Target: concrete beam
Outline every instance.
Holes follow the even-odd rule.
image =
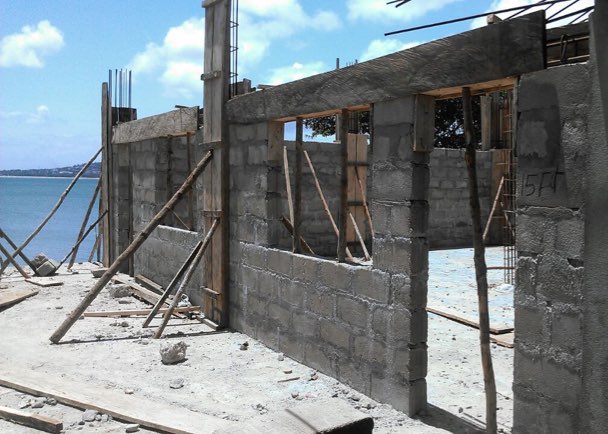
[[[183,134],[187,132],[196,132],[198,127],[198,113],[199,109],[196,105],[195,107],[184,108],[157,115],[152,116],[129,122],[122,123],[117,125],[113,128],[112,144],[130,143],[164,136]]]
[[[490,81],[543,69],[545,65],[544,54],[544,12],[537,12],[519,18],[452,36],[345,68],[324,73],[293,82],[237,97],[229,101],[226,106],[228,121],[247,123],[281,119],[342,108],[359,106],[369,103],[383,101],[438,89]]]

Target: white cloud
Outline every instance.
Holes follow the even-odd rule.
[[[45,20],[39,22],[36,26],[25,25],[20,32],[3,37],[0,43],[0,66],[5,67],[21,66],[37,68],[42,68],[44,64],[43,58],[60,50],[64,45],[64,41],[63,36],[60,30],[52,25],[49,21]]]
[[[326,68],[323,62],[318,61],[305,64],[299,63],[297,62],[292,65],[273,69],[271,73],[270,82],[267,84],[277,85],[297,80],[324,72]]]
[[[421,44],[421,42],[412,42],[404,43],[398,40],[388,38],[386,39],[376,39],[372,41],[361,55],[359,60],[365,61],[399,51],[408,49]]]
[[[246,74],[266,56],[273,42],[287,38],[306,29],[313,29],[319,31],[330,31],[338,28],[343,24],[335,13],[323,10],[307,13],[298,0],[239,0],[239,76]],[[133,70],[134,78],[146,74],[157,74],[166,95],[177,95],[181,98],[191,98],[202,94],[202,83],[199,76],[203,73],[204,39],[204,18],[192,18],[169,30],[162,43],[149,43],[144,50],[136,54],[130,62],[128,67]]]
[[[538,0],[494,0],[486,12],[507,9],[520,6],[527,6],[538,2]],[[576,4],[564,10],[559,16],[572,12],[594,5],[594,0],[579,0]],[[575,0],[572,2],[565,2],[562,4],[556,4],[547,10],[546,16],[549,17],[567,5],[572,4]],[[552,27],[565,25],[571,22],[577,16],[573,16],[568,18],[550,23],[548,27]],[[482,17],[474,20],[471,24],[471,28],[476,28],[486,26],[486,18]],[[521,15],[527,14],[536,11],[547,8],[547,6],[541,6],[539,7],[533,7],[524,12],[521,13]],[[512,11],[496,15],[502,19],[505,19],[518,12],[516,11]]]
[[[43,122],[47,120],[49,116],[50,112],[49,107],[43,104],[39,104],[33,111],[29,112],[22,111],[0,112],[0,119],[4,119],[8,121],[13,125],[17,125],[22,123],[33,124],[38,124]]]
[[[348,13],[348,19],[353,20],[376,21],[388,21],[405,23],[424,16],[430,12],[442,9],[452,3],[458,2],[463,0],[416,0],[397,8],[392,5],[387,5],[387,0],[351,0],[347,3]]]

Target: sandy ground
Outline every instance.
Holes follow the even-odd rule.
[[[381,404],[322,374],[311,381],[311,369],[286,357],[281,362],[279,354],[247,336],[236,332],[217,333],[195,320],[172,320],[166,330],[164,340],[184,340],[189,346],[186,362],[175,365],[162,365],[159,353],[160,341],[149,338],[154,329],[142,329],[143,318],[87,318],[77,321],[60,345],[50,345],[48,338],[93,284],[89,263],[76,266],[77,274],[70,274],[63,267],[54,279],[64,282],[64,286],[41,288],[39,294],[0,312],[0,367],[13,365],[51,375],[66,375],[72,381],[114,390],[131,392],[137,396],[243,424],[253,421],[264,422],[274,413],[306,401],[331,398],[340,399],[374,418],[376,433],[398,433],[471,432],[485,417],[483,387],[477,330],[429,313],[429,356],[428,391],[429,409],[420,419],[413,419],[385,404]],[[466,249],[430,253],[429,306],[461,308],[463,314],[474,312],[476,302],[471,254]],[[511,389],[512,373],[512,350],[492,345],[499,395],[499,427],[509,433],[512,419]],[[101,433],[124,432],[126,423],[112,421],[96,421],[81,425],[82,411],[71,407],[47,405],[39,409],[24,409],[64,420],[65,432],[90,432]],[[132,297],[113,299],[104,290],[87,311],[147,308],[146,304]],[[0,387],[0,405],[16,408],[28,395]],[[12,289],[33,288],[14,272],[0,282],[0,288],[8,286]],[[0,420],[0,433],[27,433],[36,431]],[[500,290],[492,290],[491,299],[506,298],[505,288],[499,288],[502,272],[490,278],[490,284]],[[508,319],[512,313],[507,303],[498,304],[495,310]],[[495,264],[502,261],[502,249],[493,249],[487,254]],[[171,382],[183,378],[184,386],[176,390],[170,387]],[[292,376],[300,376],[299,380],[281,383],[277,381]],[[248,351],[239,350],[243,342],[249,342]]]

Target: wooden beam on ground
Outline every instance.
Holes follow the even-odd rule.
[[[506,334],[496,335],[491,335],[490,338],[491,342],[495,343],[497,345],[507,348],[514,348],[514,332],[504,333]]]
[[[157,304],[160,297],[160,295],[130,280],[126,276],[118,274],[111,279],[115,282],[127,285],[131,288],[131,291],[134,296],[153,305]]]
[[[348,107],[393,99],[443,88],[458,87],[510,77],[544,69],[544,34],[545,30],[544,15],[542,11],[434,41],[345,68],[316,75],[261,91],[240,96],[229,101],[226,105],[228,120],[244,123],[252,123],[322,112],[342,107]],[[437,60],[450,58],[449,63]]]
[[[137,283],[158,294],[162,294],[164,291],[163,287],[159,284],[155,282],[147,277],[141,274],[139,274],[134,277],[136,283]]]
[[[50,338],[51,342],[58,343],[61,339],[95,299],[106,285],[118,271],[123,264],[144,242],[150,235],[155,228],[161,223],[168,212],[176,205],[192,186],[195,181],[212,159],[213,151],[209,150],[197,165],[193,171],[174,195],[142,230],[133,241],[113,263],[85,296],[81,302],[69,315],[53,334]]]
[[[83,315],[85,317],[121,317],[144,316],[148,316],[152,311],[152,309],[137,309],[133,310],[102,311],[85,312]],[[191,306],[187,307],[176,307],[172,313],[184,313],[200,311],[201,307],[199,306]],[[157,314],[163,314],[167,312],[169,308],[162,308],[158,310]]]
[[[32,395],[50,397],[54,398],[60,403],[85,410],[92,409],[126,422],[138,424],[142,426],[163,432],[190,434],[226,429],[232,425],[230,422],[198,412],[149,400],[144,397],[135,395],[126,395],[122,391],[107,389],[86,383],[75,382],[68,377],[5,366],[0,366],[0,385]]]
[[[332,215],[322,190],[312,162],[309,156],[307,151],[303,151],[304,156],[308,164],[315,183],[316,188],[324,209],[327,216],[337,237],[340,238],[340,233],[338,228]],[[353,258],[348,248],[346,248],[346,255],[352,260]]]
[[[303,120],[299,117],[296,121],[295,159],[295,191],[293,220],[292,221],[293,225],[292,250],[295,253],[300,253],[302,250],[300,239],[301,239],[301,215],[302,187],[302,163],[303,141]]]
[[[0,293],[0,308],[4,308],[18,303],[28,298],[38,294],[39,290],[14,290],[4,291],[3,289]]]
[[[429,312],[468,326],[479,329],[479,322],[461,315],[444,310],[427,306],[426,310]],[[495,326],[490,326],[490,333],[496,335],[508,333],[514,330],[514,328],[510,326],[503,325]]]
[[[63,422],[56,419],[45,416],[14,409],[0,405],[0,418],[22,425],[30,427],[34,429],[51,433],[60,433],[63,429]]]
[[[349,110],[343,109],[341,116],[342,121],[341,126],[341,158],[340,197],[340,208],[339,212],[337,258],[339,262],[345,262],[346,258],[347,240],[347,225],[348,203],[348,156]]]
[[[44,278],[32,277],[34,278],[26,279],[25,281],[31,284],[33,284],[42,287],[50,287],[61,286],[65,283],[61,281],[55,281],[50,278],[46,277]]]

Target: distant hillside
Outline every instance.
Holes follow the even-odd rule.
[[[84,164],[74,165],[74,166],[49,169],[26,169],[4,170],[0,170],[0,176],[26,176],[49,177],[73,177],[81,170]],[[83,175],[83,177],[90,178],[98,178],[100,175],[100,163],[93,163]]]

